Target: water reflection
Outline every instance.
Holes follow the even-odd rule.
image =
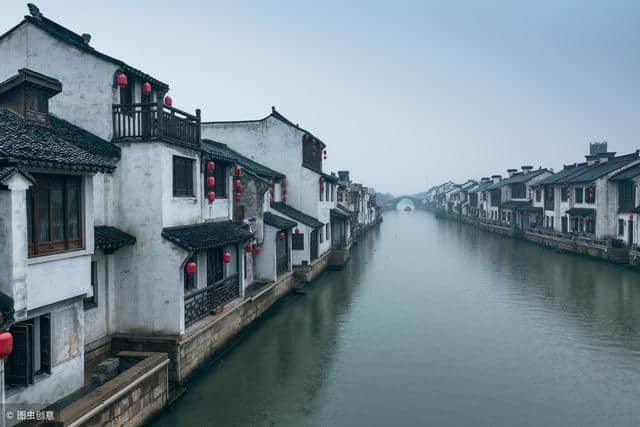
[[[154,425],[368,425],[407,425],[466,426],[527,425],[566,426],[635,425],[640,413],[637,404],[640,393],[640,274],[624,268],[576,256],[560,254],[529,243],[487,233],[464,224],[437,220],[425,212],[406,213],[388,213],[381,227],[372,231],[354,248],[352,260],[342,272],[329,272],[313,284],[307,296],[288,296],[220,359],[210,364],[190,386],[190,392]]]

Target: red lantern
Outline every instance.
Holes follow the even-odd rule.
[[[248,253],[252,253],[253,251],[253,245],[251,243],[247,243],[247,245],[245,247],[246,252]]]
[[[324,183],[325,180],[324,177],[320,177],[319,179],[320,183]]]
[[[629,216],[629,220],[633,220],[634,217],[633,214],[630,214]]]
[[[236,202],[240,202],[241,200],[241,194],[240,192],[236,192],[234,198]]]
[[[309,138],[309,134],[304,134],[303,138],[304,140],[308,140]]]
[[[223,257],[223,262],[226,264],[230,263],[231,259],[231,254],[228,252],[224,252]]]
[[[240,179],[236,179],[234,183],[235,188],[237,191],[241,191],[242,189],[242,183]]]
[[[197,267],[195,262],[191,261],[186,264],[186,271],[189,275],[193,275],[196,271]]]
[[[272,195],[273,194],[273,190],[274,191],[272,186],[271,188],[270,186],[269,191]]]
[[[297,226],[295,229],[295,234],[298,235],[302,232],[301,231]]]
[[[207,169],[209,172],[213,172],[215,169],[215,163],[211,160],[207,162]]]
[[[285,238],[285,233],[282,231],[281,230],[278,234],[279,241],[280,240],[284,240]]]
[[[208,199],[210,203],[212,203],[216,200],[215,199],[216,196],[214,191],[209,191],[208,194]]]
[[[0,333],[0,358],[3,359],[7,358],[12,352],[13,346],[13,338],[10,332],[5,331],[5,332]]]
[[[271,180],[270,178],[269,182],[269,186],[271,186],[272,187],[274,183],[272,178]]]
[[[234,168],[234,175],[239,176],[241,173],[241,167],[238,165],[237,164]]]
[[[152,89],[151,85],[149,82],[145,82],[142,87],[142,90],[145,95],[149,95],[151,93]]]
[[[126,74],[122,73],[120,73],[117,77],[117,83],[119,87],[126,87],[128,83],[128,80]]]
[[[170,106],[172,106],[172,99],[168,94],[166,97],[165,95],[164,101],[165,105]]]
[[[262,250],[261,247],[256,245],[254,248],[255,254],[258,255],[261,251]]]
[[[215,177],[211,176],[207,177],[207,183],[208,187],[214,187],[215,185]]]

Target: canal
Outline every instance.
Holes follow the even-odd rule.
[[[446,426],[637,426],[640,422],[640,274],[602,262],[563,254],[528,243],[484,232],[467,225],[437,219],[427,212],[390,212],[380,227],[373,230],[354,248],[352,260],[344,270],[328,272],[312,284],[305,296],[288,295],[223,353],[195,375],[186,394],[152,423],[161,426],[191,425],[206,426],[396,426],[415,425]]]

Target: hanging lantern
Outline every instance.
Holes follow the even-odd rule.
[[[231,259],[231,255],[230,253],[225,251],[223,255],[223,262],[226,264],[230,263]]]
[[[248,242],[250,243],[247,243],[245,247],[245,251],[248,253],[252,253],[253,251],[253,247],[252,243]]]
[[[215,177],[211,176],[207,177],[207,183],[208,187],[214,187],[215,185]]]
[[[305,141],[309,139],[309,134],[307,134],[305,133],[303,137],[303,138]]]
[[[210,203],[212,203],[216,200],[215,199],[216,196],[214,191],[209,191],[207,196]]]
[[[295,233],[296,235],[300,235],[301,231],[297,226],[295,229]]]
[[[270,187],[269,190],[270,194],[273,194],[274,190],[273,191],[273,187]]]
[[[172,106],[172,99],[168,94],[164,99],[164,104],[168,106]]]
[[[128,83],[128,79],[126,75],[127,74],[121,73],[117,76],[117,83],[119,87],[126,87]]]
[[[13,347],[13,338],[11,333],[7,331],[0,333],[0,359],[4,359],[8,357],[12,353]]]
[[[149,82],[145,82],[142,87],[142,90],[143,94],[148,95],[151,93],[152,89],[151,85]]]
[[[629,218],[630,221],[633,220],[634,216],[635,215],[631,214],[630,213]]]
[[[285,233],[282,231],[281,230],[278,234],[279,241],[280,240],[284,240],[285,238]]]
[[[240,179],[236,179],[234,182],[234,186],[237,191],[241,191],[242,189],[242,183]]]
[[[240,202],[241,200],[241,194],[240,192],[236,192],[234,197],[236,202]]]
[[[197,267],[195,262],[191,261],[186,264],[186,270],[187,274],[192,275],[196,272]]]
[[[261,251],[262,250],[260,246],[256,245],[254,248],[255,254],[258,255]]]
[[[270,179],[269,182],[269,186],[273,187],[273,183],[274,185],[273,180],[274,179]]]
[[[215,165],[214,161],[209,160],[207,163],[207,169],[209,172],[213,172],[215,169]]]
[[[319,179],[320,183],[324,183],[325,180],[324,177],[321,176]]]
[[[239,176],[241,173],[241,167],[238,165],[237,164],[234,168],[234,175]]]

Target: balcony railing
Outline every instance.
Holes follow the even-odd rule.
[[[216,307],[224,305],[234,299],[239,297],[239,276],[235,274],[208,286],[197,290],[186,295],[184,299],[185,327],[188,327],[198,320],[213,312]]]
[[[179,143],[196,148],[200,147],[200,111],[196,110],[195,116],[166,105],[161,100],[157,102],[113,105],[113,140],[131,140],[164,139]]]

